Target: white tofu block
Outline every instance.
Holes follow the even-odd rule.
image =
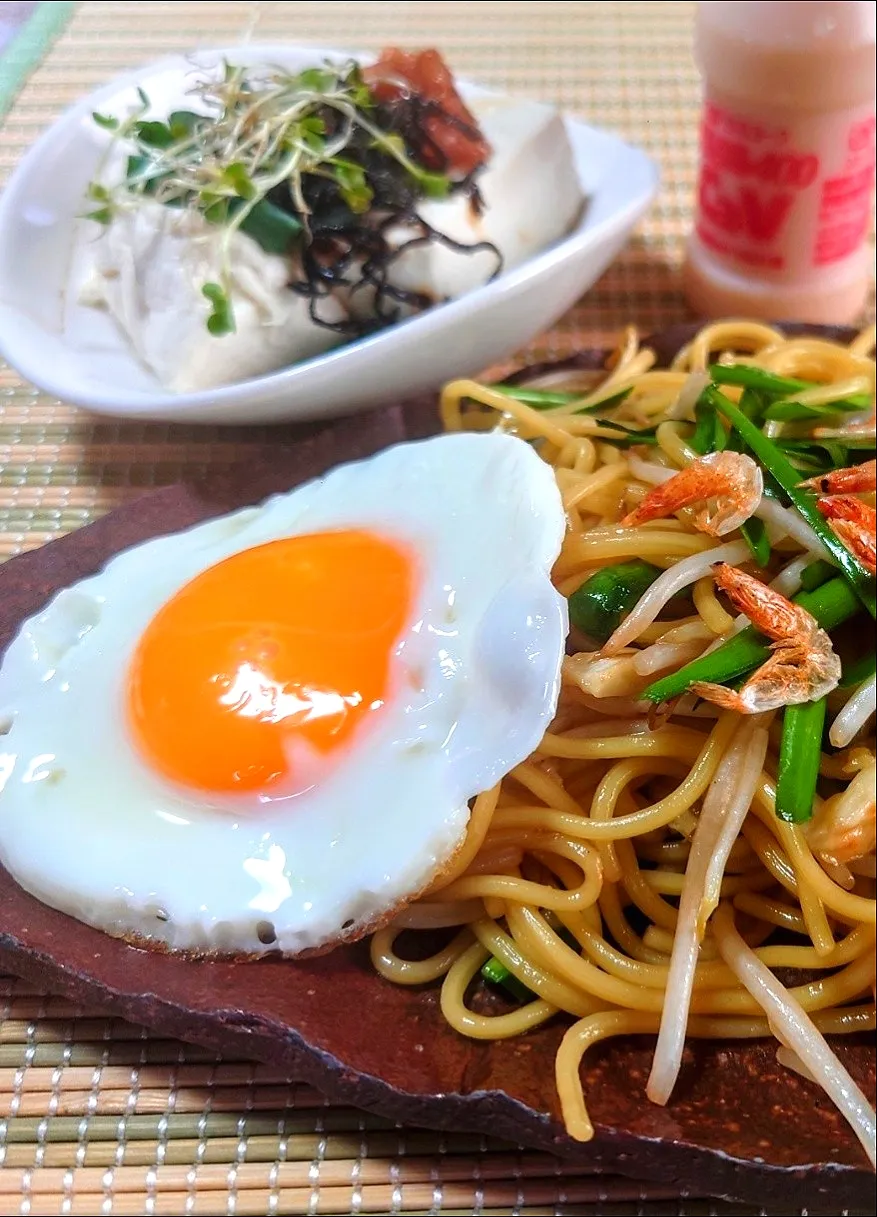
[[[205,328],[211,306],[200,290],[205,283],[220,281],[222,232],[196,216],[149,201],[121,215],[88,246],[89,271],[79,294],[81,302],[106,308],[124,333],[141,362],[154,373],[164,387],[177,392],[197,391],[239,381],[318,355],[342,340],[332,331],[314,324],[309,317],[307,299],[288,289],[290,270],[287,259],[266,253],[248,235],[234,234],[230,249],[235,333],[216,337]],[[320,300],[319,316],[334,323],[347,316],[339,301]]]
[[[568,233],[581,211],[584,201],[564,122],[551,105],[502,97],[482,97],[467,101],[493,151],[487,167],[477,178],[484,204],[483,213],[477,216],[468,199],[426,200],[418,208],[418,213],[435,229],[464,244],[488,240],[500,250],[506,272]],[[403,253],[395,263],[389,278],[393,286],[425,293],[437,300],[457,297],[489,280],[497,261],[489,251],[473,254],[459,253],[435,243]],[[400,231],[393,236],[400,244],[405,235]]]

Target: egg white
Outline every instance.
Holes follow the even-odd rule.
[[[40,614],[25,622],[0,665],[0,786],[0,861],[22,886],[48,904],[114,935],[135,935],[176,949],[300,953],[366,932],[426,885],[460,845],[469,818],[468,799],[492,785],[535,748],[555,710],[567,623],[565,602],[548,579],[563,536],[564,514],[552,471],[525,442],[495,433],[450,435],[395,447],[247,509],[119,553],[101,572],[59,593]],[[233,804],[171,785],[148,766],[128,736],[124,713],[126,669],[142,632],[159,608],[198,573],[234,553],[284,536],[349,527],[366,528],[414,548],[421,571],[416,605],[396,649],[397,692],[317,787],[292,799],[265,801],[253,794],[237,796]],[[343,589],[355,614],[356,587]]]

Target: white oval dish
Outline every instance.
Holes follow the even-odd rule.
[[[157,112],[178,102],[186,75],[226,58],[242,64],[276,63],[297,70],[328,58],[369,60],[369,56],[302,46],[269,44],[202,51],[170,57],[119,77],[68,109],[22,158],[0,201],[0,352],[19,373],[47,393],[99,413],[123,418],[212,423],[276,422],[330,417],[365,410],[434,389],[449,379],[473,374],[508,355],[557,320],[590,287],[613,259],[656,192],[658,177],[655,165],[643,153],[611,135],[567,117],[566,124],[587,205],[570,235],[492,282],[369,337],[336,348],[326,354],[257,378],[205,391],[177,394],[165,390],[138,361],[108,315],[64,299],[77,225],[86,192],[110,137],[91,120],[95,110],[124,114],[136,102],[138,86],[147,92]],[[485,93],[476,86],[462,85],[463,96]]]

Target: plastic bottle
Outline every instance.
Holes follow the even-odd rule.
[[[700,2],[696,21],[695,54],[704,79],[705,95],[701,134],[701,163],[695,226],[689,242],[684,274],[685,293],[696,312],[710,317],[731,315],[840,324],[856,320],[865,302],[874,264],[869,242],[875,169],[875,3],[868,2],[753,2]]]

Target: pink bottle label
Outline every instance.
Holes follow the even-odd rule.
[[[853,112],[795,116],[795,121],[775,125],[706,101],[701,130],[702,151],[696,231],[702,243],[730,267],[744,272],[747,268],[777,280],[805,279],[815,269],[840,262],[857,252],[868,234],[875,169],[875,114],[873,104]]]

